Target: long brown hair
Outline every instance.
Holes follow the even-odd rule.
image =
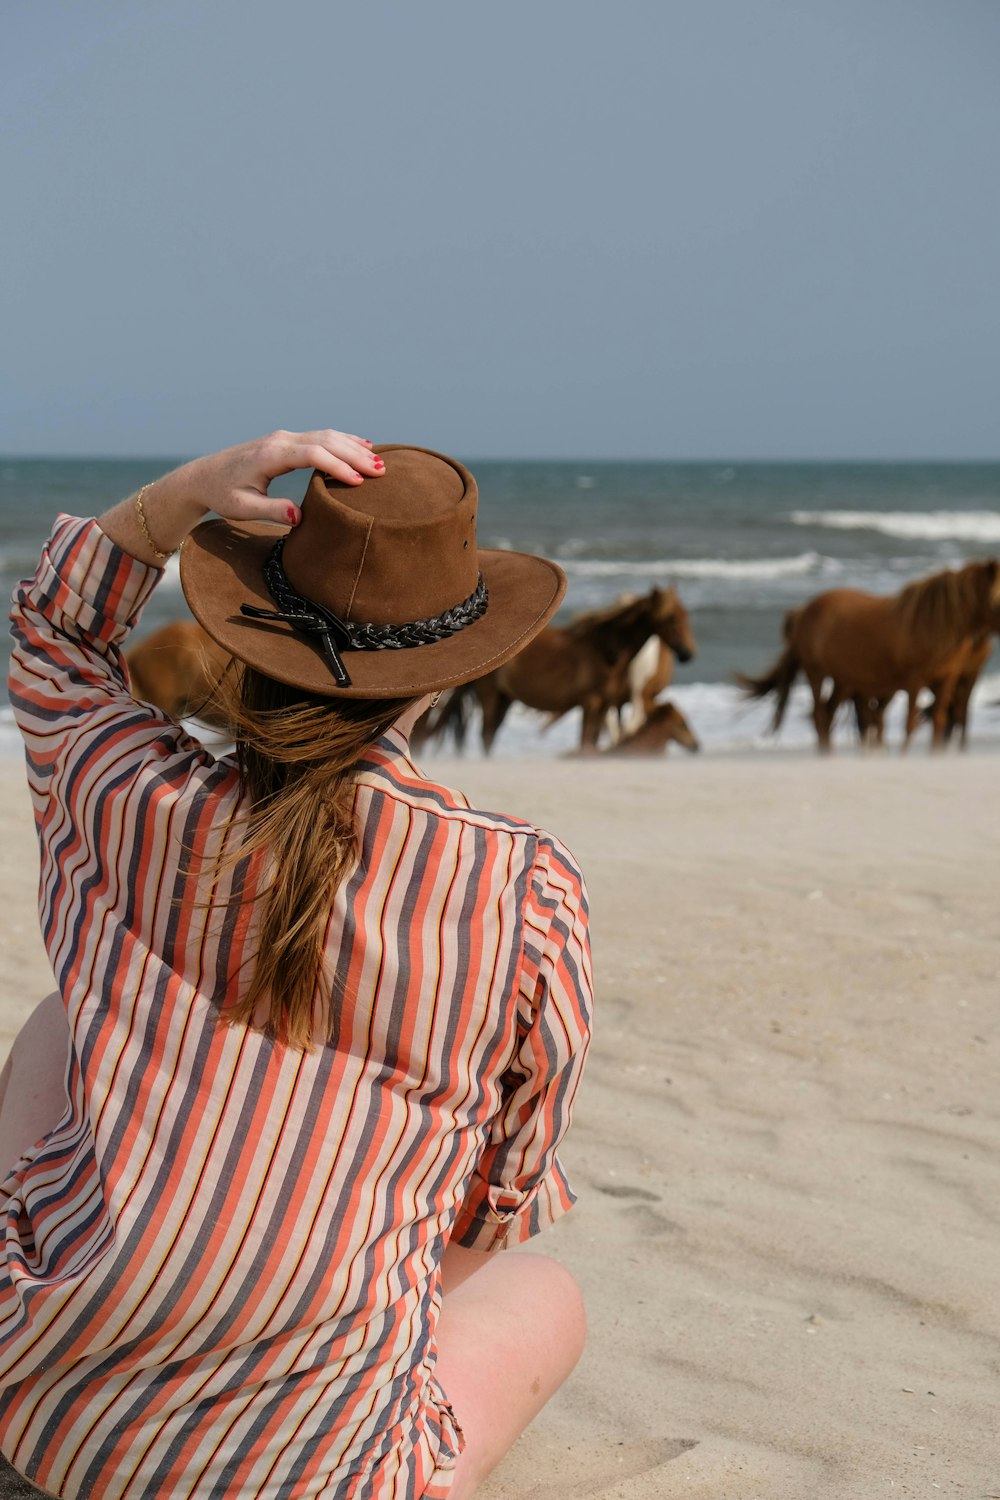
[[[262,853],[270,873],[256,897],[260,909],[257,948],[250,986],[237,1003],[225,1007],[222,1020],[255,1027],[298,1049],[309,1050],[314,1040],[316,1001],[329,1018],[333,995],[324,991],[323,948],[333,897],[356,863],[358,848],[353,816],[354,784],[363,753],[416,701],[413,697],[375,700],[321,697],[287,686],[238,661],[224,676],[213,695],[235,738],[241,790],[249,810],[238,849],[223,857],[225,863]]]

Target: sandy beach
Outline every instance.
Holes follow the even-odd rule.
[[[993,754],[932,760],[923,753],[910,758],[672,757],[667,763],[433,762],[433,772],[482,803],[527,816],[560,834],[579,857],[590,883],[599,998],[596,1040],[564,1159],[580,1198],[576,1210],[538,1244],[572,1267],[585,1288],[592,1331],[581,1368],[482,1492],[485,1500],[650,1500],[667,1496],[743,1500],[1000,1495],[995,1406],[1000,1360],[1000,1115],[996,981],[1000,969],[995,792],[1000,762]],[[0,898],[4,902],[0,1034],[4,1047],[50,980],[33,910],[36,852],[19,764],[0,764]]]

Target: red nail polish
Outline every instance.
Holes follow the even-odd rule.
[[[299,516],[295,507],[289,506],[287,509],[287,519],[290,525],[295,526],[299,520]]]
[[[374,462],[374,467],[377,469],[384,469],[385,466],[383,461],[380,459],[376,459]]]

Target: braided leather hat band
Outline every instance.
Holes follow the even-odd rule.
[[[432,643],[456,634],[483,616],[488,608],[488,589],[480,572],[475,590],[467,599],[433,617],[394,625],[360,624],[343,620],[332,611],[296,592],[287,579],[282,562],[284,535],[276,542],[265,563],[263,571],[267,587],[278,608],[271,610],[243,603],[240,613],[249,618],[280,621],[319,638],[338,687],[351,687],[351,678],[342,660],[342,652],[406,649]]]

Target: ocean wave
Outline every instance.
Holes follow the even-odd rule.
[[[813,550],[792,557],[745,559],[656,559],[638,560],[561,559],[561,565],[569,576],[608,577],[646,575],[669,577],[708,578],[762,580],[810,574],[840,566],[832,559],[826,559]]]
[[[840,530],[873,530],[884,535],[912,540],[942,541],[949,540],[983,543],[1000,543],[1000,513],[991,511],[935,511],[918,513],[901,511],[880,512],[823,510],[819,511],[795,510],[789,517],[794,524]]]

